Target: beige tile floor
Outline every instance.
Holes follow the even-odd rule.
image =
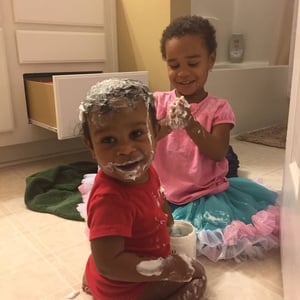
[[[23,197],[25,186],[25,178],[34,173],[61,163],[86,160],[90,158],[88,153],[64,156],[0,169],[0,291],[0,299],[9,300],[37,300],[44,299],[55,300],[66,299],[71,291],[80,291],[81,278],[86,260],[89,253],[89,245],[84,232],[85,226],[83,222],[70,221],[48,214],[37,213],[26,209],[24,205]],[[213,263],[205,259],[201,259],[206,268],[208,276],[208,292],[207,299],[212,300],[263,300],[276,300],[283,299],[280,258],[279,249],[268,254],[264,260],[250,261],[239,263],[232,261],[224,261]],[[239,174],[253,179],[262,178],[267,185],[275,189],[281,189],[284,154],[284,150],[233,140],[232,144],[239,157],[241,166]],[[75,299],[92,299],[82,292]]]

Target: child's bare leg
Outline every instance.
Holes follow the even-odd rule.
[[[167,299],[170,300],[186,300],[201,299],[201,298],[204,294],[206,287],[206,282],[198,278],[196,278],[191,281],[184,286]]]
[[[157,299],[155,300],[167,299],[178,290],[183,287],[186,283],[170,282],[165,281],[165,282],[160,281],[158,282],[151,282],[137,300],[148,300]]]

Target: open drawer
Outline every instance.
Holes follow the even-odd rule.
[[[148,85],[148,71],[139,71],[137,72],[94,73],[88,73],[57,75],[48,74],[39,76],[36,74],[29,76],[31,74],[24,74],[24,79],[26,99],[29,119],[31,123],[49,130],[57,132],[58,139],[66,139],[78,136],[79,130],[79,108],[80,103],[85,97],[88,91],[92,85],[99,81],[111,78],[129,78],[139,80]]]

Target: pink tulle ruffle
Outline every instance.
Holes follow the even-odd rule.
[[[208,230],[204,230],[198,233],[198,239],[197,246],[198,254],[207,256],[210,260],[215,261],[226,259],[234,259],[237,261],[248,259],[262,258],[265,252],[275,248],[279,247],[279,241],[280,207],[270,205],[266,210],[260,211],[252,217],[253,224],[246,224],[240,221],[234,221],[222,230],[220,229],[214,231]]]
[[[280,211],[279,206],[273,206],[269,205],[267,210],[260,211],[252,217],[252,224],[246,224],[240,221],[234,221],[223,229],[224,240],[224,244],[233,245],[237,243],[237,241],[243,238],[247,238],[251,239],[258,235],[265,236],[272,234],[278,235],[279,231],[279,225]]]
[[[93,185],[96,174],[97,173],[93,173],[89,174],[85,174],[81,182],[81,184],[78,188],[79,192],[81,193],[82,199],[82,203],[79,203],[76,208],[77,210],[80,214],[83,219],[87,222],[87,204],[92,186]],[[87,236],[89,236],[89,230],[87,226],[85,230]]]

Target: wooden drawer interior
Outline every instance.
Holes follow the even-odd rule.
[[[57,126],[55,108],[54,94],[52,77],[25,79],[26,101],[27,105],[28,115],[30,122],[36,122],[44,125],[55,131]]]
[[[56,76],[81,75],[96,74],[103,73],[100,71],[85,71],[83,72],[70,72],[48,73],[28,73],[23,75],[25,92],[27,109],[28,116],[29,122],[33,124],[50,130],[56,132],[58,131],[57,111],[54,88],[53,77]]]

